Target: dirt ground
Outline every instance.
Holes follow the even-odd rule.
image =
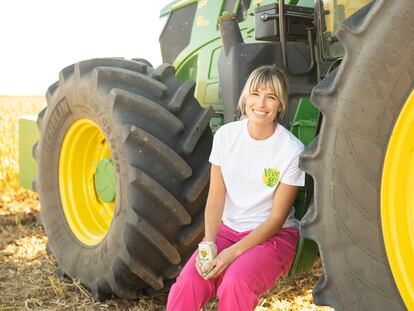
[[[39,207],[37,195],[32,192],[21,189],[11,195],[3,193],[0,198],[0,311],[25,309],[31,310],[165,310],[166,294],[155,297],[142,296],[138,301],[129,301],[117,298],[100,303],[93,300],[88,290],[80,285],[79,281],[58,277],[56,263],[53,255],[47,256],[46,251],[46,245],[47,239],[41,226],[37,224],[35,214]],[[283,278],[276,283],[273,289],[263,296],[256,310],[329,310],[329,308],[316,307],[312,302],[311,291],[321,272],[320,262],[317,262],[311,272],[289,279]],[[213,300],[204,310],[216,310],[217,302]]]
[[[57,266],[54,257],[46,253],[47,238],[44,233],[42,226],[36,223],[36,214],[40,207],[39,201],[36,193],[18,187],[17,142],[17,117],[21,115],[37,113],[44,104],[44,97],[21,98],[0,96],[0,197],[0,311],[7,310],[165,310],[166,294],[162,294],[156,297],[141,296],[138,300],[132,301],[115,298],[102,302],[94,301],[89,291],[80,285],[79,281],[66,278],[62,278],[57,275]],[[321,272],[321,263],[317,261],[312,270],[308,273],[290,278],[281,278],[271,290],[262,297],[256,311],[271,310],[333,310],[327,307],[317,307],[312,302],[312,290]],[[217,310],[217,301],[213,300],[203,310]]]

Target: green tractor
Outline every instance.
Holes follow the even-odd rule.
[[[47,107],[37,117],[40,139],[32,150],[38,166],[38,175],[32,186],[39,193],[41,205],[40,218],[48,237],[48,250],[56,256],[59,274],[79,279],[99,301],[113,295],[134,299],[142,292],[155,293],[168,289],[203,235],[203,212],[208,191],[210,166],[208,160],[214,132],[221,125],[236,119],[236,102],[251,69],[264,64],[277,64],[287,73],[289,80],[289,110],[282,122],[308,146],[301,157],[301,168],[308,173],[306,184],[296,201],[297,216],[301,221],[301,239],[291,274],[309,269],[319,251],[324,271],[314,291],[315,304],[332,306],[339,310],[414,310],[414,195],[414,139],[410,136],[414,129],[414,0],[288,0],[278,3],[273,0],[176,0],[161,11],[165,26],[159,38],[164,65],[154,68],[147,60],[114,58],[86,60],[64,68],[59,75],[59,81],[49,87],[47,94]]]

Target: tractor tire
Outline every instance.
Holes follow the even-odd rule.
[[[194,97],[194,81],[181,82],[175,78],[175,72],[172,66],[164,64],[155,69],[146,61],[108,58],[83,61],[60,71],[59,80],[47,90],[48,107],[39,114],[37,122],[42,136],[33,151],[38,163],[38,176],[34,185],[39,194],[41,206],[40,217],[48,238],[48,248],[57,259],[59,274],[78,279],[90,289],[95,299],[102,301],[113,294],[123,298],[135,299],[142,291],[155,293],[169,287],[202,237],[204,205],[207,197],[210,168],[208,158],[212,142],[212,135],[209,125],[212,109],[202,109]]]
[[[414,274],[406,273],[413,264],[413,243],[397,245],[396,249],[411,249],[411,258],[389,249],[385,236],[398,227],[411,229],[411,238],[413,205],[400,206],[395,205],[390,208],[401,211],[408,210],[405,220],[393,223],[388,227],[384,226],[384,206],[382,198],[385,193],[381,191],[384,181],[384,161],[398,119],[404,109],[413,112],[414,103],[410,95],[414,85],[414,0],[390,1],[378,0],[371,3],[348,18],[336,35],[345,48],[345,57],[340,66],[331,73],[314,88],[311,99],[320,110],[323,118],[319,135],[302,154],[300,167],[314,178],[315,186],[313,203],[301,223],[301,234],[318,243],[323,269],[323,273],[313,292],[315,304],[329,305],[338,310],[399,310],[412,309]],[[406,184],[402,183],[408,197],[413,198]],[[402,282],[396,277],[400,272],[406,277]],[[414,124],[405,124],[413,133]],[[411,173],[414,166],[411,152]],[[392,261],[396,257],[400,262]],[[405,142],[412,141],[412,137]]]

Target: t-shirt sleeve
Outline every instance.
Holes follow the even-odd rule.
[[[223,149],[222,142],[222,137],[220,129],[218,130],[217,130],[213,138],[213,142],[212,149],[210,154],[209,161],[210,163],[217,166],[221,166],[221,161],[222,147]]]
[[[282,183],[295,186],[304,186],[305,182],[305,173],[301,170],[299,168],[299,157],[301,153],[303,150],[303,145],[302,148],[296,152],[285,172],[282,177],[281,180]]]

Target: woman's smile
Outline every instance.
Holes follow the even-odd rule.
[[[249,119],[254,122],[259,122],[260,126],[273,124],[275,120],[279,109],[280,109],[281,105],[279,98],[275,95],[274,91],[268,88],[263,88],[265,89],[260,89],[249,94],[246,99],[246,114]]]
[[[265,111],[261,111],[253,108],[252,110],[254,114],[258,115],[259,116],[264,116],[268,113]]]

